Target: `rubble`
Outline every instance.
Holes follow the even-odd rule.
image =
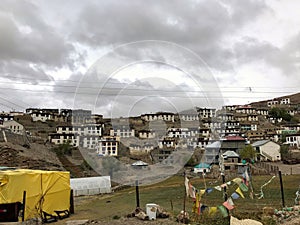
[[[274,212],[273,218],[280,223],[284,223],[294,218],[300,217],[300,206],[298,205],[296,205],[292,207],[286,207],[281,210],[279,210],[275,209]]]
[[[177,215],[176,220],[176,221],[180,223],[189,224],[190,220],[188,212],[185,211],[185,213],[183,210]]]
[[[149,220],[149,218],[144,210],[139,207],[137,207],[133,212],[127,215],[128,218],[132,217],[136,217],[141,220]]]

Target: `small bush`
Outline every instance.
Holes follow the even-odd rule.
[[[115,214],[112,218],[115,220],[121,219],[120,218],[120,216],[116,215]]]

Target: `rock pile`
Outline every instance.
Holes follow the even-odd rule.
[[[274,214],[273,218],[276,218],[277,221],[281,223],[283,223],[292,219],[300,216],[300,206],[298,205],[296,206],[283,208],[282,210],[274,210]]]

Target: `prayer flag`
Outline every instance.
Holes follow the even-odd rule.
[[[239,185],[239,187],[242,191],[247,192],[248,190],[248,186],[247,188],[246,184],[242,183]]]
[[[228,200],[224,202],[223,205],[224,206],[229,210],[230,210],[234,209],[234,206],[230,204]]]
[[[238,193],[242,198],[245,198],[240,188],[239,187],[235,190],[237,194]]]
[[[221,186],[215,186],[214,188],[219,191],[223,191],[222,190]]]
[[[228,217],[228,212],[226,208],[222,205],[221,205],[217,207],[220,211],[223,216],[224,217]]]
[[[208,194],[212,192],[214,190],[211,188],[207,188],[206,190],[206,194],[207,192]]]
[[[231,196],[233,199],[237,199],[241,196],[239,195],[235,192],[233,192]]]

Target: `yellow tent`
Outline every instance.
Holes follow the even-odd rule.
[[[70,206],[70,176],[69,172],[53,171],[32,170],[26,169],[18,169],[16,170],[10,170],[0,171],[0,204],[14,203],[23,201],[23,192],[26,191],[26,198],[24,218],[25,220],[33,218],[42,218],[42,212],[45,212],[49,214],[56,215],[54,211],[60,211],[69,210]]]

